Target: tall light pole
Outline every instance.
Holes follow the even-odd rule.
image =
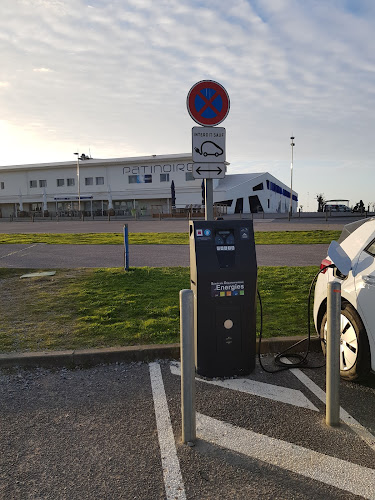
[[[79,212],[81,211],[80,202],[80,173],[79,156],[79,152],[76,152],[73,154],[77,155],[77,174],[78,192],[78,206]]]
[[[293,148],[295,145],[294,141],[295,137],[292,136],[290,139],[291,139],[291,181],[290,200],[290,207],[289,212],[291,218],[293,212],[292,207],[292,188],[293,170]]]

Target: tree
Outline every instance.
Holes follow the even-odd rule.
[[[322,193],[317,195],[316,199],[318,202],[318,212],[323,212],[324,207],[325,203],[324,195]]]

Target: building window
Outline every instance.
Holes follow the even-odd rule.
[[[104,177],[96,177],[96,185],[104,185]]]
[[[232,200],[226,200],[218,202],[217,201],[217,205],[226,206],[231,207],[233,202],[233,198]]]
[[[37,181],[35,180],[30,180],[30,188],[36,188],[37,186]]]
[[[39,180],[39,187],[47,187],[47,181],[45,180]]]
[[[64,186],[65,182],[64,183],[64,179],[57,179],[57,187],[60,187]]]
[[[263,190],[263,183],[261,183],[253,187],[253,191]]]
[[[85,185],[88,186],[93,185],[93,177],[86,177],[85,180]]]
[[[42,210],[42,204],[40,203],[32,203],[31,206],[31,211],[34,212],[41,212]]]
[[[4,182],[0,182],[0,188],[3,189],[4,189]]]
[[[193,173],[191,172],[186,172],[185,175],[185,180],[187,181],[191,181],[195,180],[193,176]]]
[[[128,180],[129,184],[136,183],[152,183],[152,176],[151,174],[147,174],[145,175],[130,175],[128,176]]]
[[[160,175],[160,182],[169,182],[169,173],[163,173],[161,174]]]
[[[67,178],[67,186],[75,186],[75,178]]]

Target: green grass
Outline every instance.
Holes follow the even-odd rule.
[[[123,244],[123,235],[119,233],[88,233],[66,234],[40,233],[28,233],[24,234],[0,234],[0,244],[31,244],[35,243],[58,244]],[[333,240],[339,239],[340,231],[334,231],[317,230],[313,231],[293,231],[255,232],[255,239],[256,244],[328,244]],[[129,244],[135,245],[156,244],[189,244],[188,233],[129,233]]]
[[[94,269],[58,270],[55,276],[19,279],[28,270],[0,269],[0,292],[2,299],[0,305],[0,352],[75,349],[95,347],[106,347],[144,344],[173,343],[179,341],[179,290],[189,287],[189,268],[135,268],[126,273],[120,269]],[[304,267],[259,267],[258,284],[263,304],[264,324],[264,337],[299,335],[306,333],[307,296],[310,282],[316,271],[316,266]]]

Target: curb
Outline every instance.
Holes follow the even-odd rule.
[[[148,362],[160,359],[180,359],[180,343],[174,344],[166,344],[135,346],[119,347],[96,349],[53,351],[0,354],[0,369],[17,367],[28,368],[60,368],[64,367],[71,368],[86,367],[86,368],[104,364],[127,362]],[[304,340],[307,337],[300,336],[296,337],[287,337],[263,339],[261,343],[261,354],[274,354],[282,352],[297,342]],[[321,352],[320,340],[315,337],[310,339],[310,352]],[[299,348],[295,348],[290,352],[301,352],[307,347],[305,342]],[[259,340],[257,339],[257,353],[259,346]]]

